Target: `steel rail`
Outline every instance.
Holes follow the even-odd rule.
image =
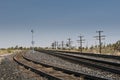
[[[25,63],[20,62],[16,57],[16,56],[13,57],[14,61],[15,61],[20,65],[26,67],[24,68],[29,69],[33,72],[36,72],[34,73],[41,75],[39,76],[43,76],[47,78],[49,79],[47,80],[63,80],[59,78],[46,73],[41,71],[42,70],[38,70],[35,68],[25,64]]]

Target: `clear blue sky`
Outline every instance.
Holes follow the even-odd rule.
[[[120,33],[120,0],[0,0],[0,48],[4,48],[18,45],[19,46],[27,46],[27,47],[31,46],[31,29],[34,29],[35,33],[34,35],[35,37],[35,46],[41,46],[43,47],[50,46],[53,41],[62,41],[62,40],[66,42],[69,37],[72,39],[74,47],[75,46],[77,45],[76,39],[77,41],[78,39],[79,34],[82,34],[86,40],[83,46],[88,45],[93,45],[98,42],[92,37],[98,35],[96,32],[98,30],[104,30],[103,34],[106,35],[106,39],[102,42],[106,43],[111,43],[115,42],[120,39],[119,35]]]

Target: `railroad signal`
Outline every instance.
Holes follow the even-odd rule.
[[[105,38],[105,35],[101,35],[101,33],[104,31],[97,31],[95,32],[99,34],[99,35],[94,37],[98,40],[99,40],[99,53],[101,53],[102,47],[102,40],[106,39]]]
[[[80,53],[82,53],[82,43],[86,40],[82,38],[85,37],[80,35],[79,38],[79,40],[77,40],[79,44]]]
[[[32,34],[32,42],[31,40],[32,48],[32,53],[34,53],[34,42],[35,44],[34,39],[34,37],[33,33],[34,35],[34,30],[33,29],[31,30]]]

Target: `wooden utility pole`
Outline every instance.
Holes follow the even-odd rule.
[[[54,43],[55,50],[57,46],[56,40]]]
[[[62,41],[61,44],[61,49],[65,48],[64,47],[64,41]]]
[[[68,45],[70,51],[71,48],[71,38],[68,38]]]
[[[83,50],[82,45],[83,41],[84,41],[86,40],[82,38],[85,37],[80,35],[79,38],[79,40],[77,40],[80,46],[79,45],[80,53],[82,53],[82,48]]]
[[[104,31],[97,31],[95,32],[99,34],[99,35],[94,37],[98,40],[99,40],[99,53],[101,53],[102,47],[102,40],[105,39],[105,35],[101,35],[101,33]]]
[[[58,49],[59,45],[57,40],[56,43],[56,49]]]
[[[54,43],[51,44],[52,49],[54,49]]]

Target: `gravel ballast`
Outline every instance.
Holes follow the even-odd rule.
[[[107,61],[108,62],[119,63],[120,65],[120,60],[119,60],[112,58],[105,58],[92,56],[86,55],[77,54],[65,53],[59,52],[57,53],[64,54],[71,55],[79,57],[88,58],[96,60]]]
[[[108,72],[101,70],[99,70],[95,68],[93,69],[92,67],[92,69],[86,66],[78,64],[75,64],[62,59],[54,56],[39,52],[31,53],[31,51],[29,51],[29,53],[28,51],[26,55],[25,53],[25,56],[30,58],[31,59],[42,62],[48,64],[63,68],[78,72],[86,73],[92,75],[98,76],[104,78],[106,78],[112,80],[120,80],[120,75],[118,74],[116,74]]]

